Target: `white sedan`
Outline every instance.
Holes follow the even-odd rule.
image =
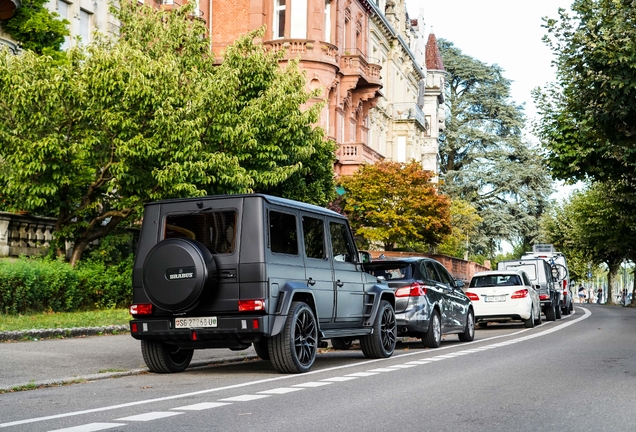
[[[475,273],[465,294],[471,299],[475,315],[475,321],[482,327],[486,327],[488,322],[506,322],[520,320],[524,322],[526,328],[531,328],[541,323],[541,311],[539,295],[531,283],[527,274],[523,270],[490,271]]]

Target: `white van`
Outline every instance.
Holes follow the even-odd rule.
[[[566,258],[564,254],[557,251],[552,244],[534,244],[532,252],[525,253],[521,259],[532,258],[540,258],[546,260],[551,267],[553,278],[558,285],[559,293],[559,304],[563,315],[569,315],[573,310],[573,296],[570,287],[570,283],[569,272]]]

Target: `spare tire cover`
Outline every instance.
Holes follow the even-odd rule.
[[[171,311],[181,311],[193,308],[205,287],[210,281],[211,274],[216,270],[214,260],[211,253],[204,245],[197,241],[184,238],[170,238],[160,242],[151,249],[144,262],[143,271],[143,288],[151,302],[157,307]]]

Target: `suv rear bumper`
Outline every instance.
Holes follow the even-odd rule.
[[[174,328],[174,318],[138,318],[130,321],[131,336],[138,340],[145,340],[154,339],[163,341],[169,344],[177,345],[182,348],[218,348],[245,349],[252,343],[258,341],[264,336],[269,336],[270,316],[258,316],[222,317],[217,317],[217,327],[211,328]]]

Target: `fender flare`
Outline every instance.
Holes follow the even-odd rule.
[[[269,336],[275,336],[281,332],[284,326],[293,300],[299,298],[309,305],[315,316],[316,314],[315,299],[312,291],[308,288],[306,284],[295,282],[287,282],[284,286],[280,288],[278,300],[274,314],[274,317]],[[316,316],[316,323],[319,325],[318,317]],[[318,330],[320,333],[320,328]]]
[[[373,303],[370,315],[363,323],[363,327],[369,327],[373,326],[380,304],[382,300],[387,299],[391,305],[394,310],[395,308],[395,295],[393,290],[384,286],[378,284],[374,284],[370,289],[366,290],[365,295],[368,296],[373,296]]]

